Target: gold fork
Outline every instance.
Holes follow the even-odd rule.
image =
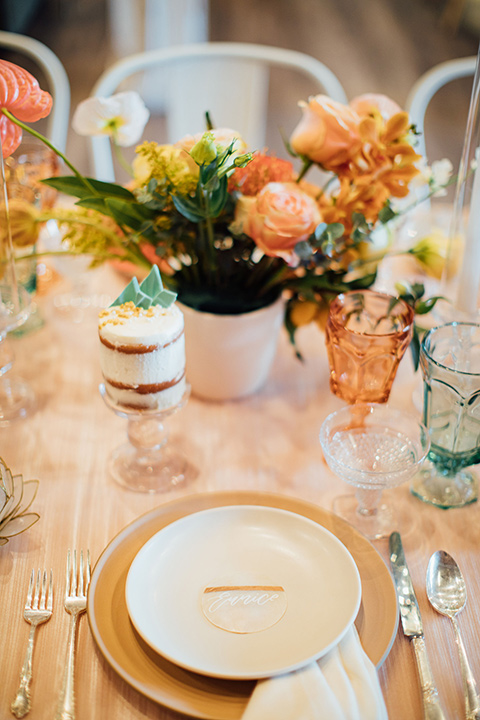
[[[32,570],[24,613],[24,619],[31,624],[26,653],[20,676],[20,684],[15,698],[11,705],[11,711],[18,718],[24,717],[29,712],[31,705],[30,683],[32,678],[33,654],[35,634],[38,625],[49,620],[52,615],[53,603],[53,574],[51,569],[47,587],[47,570],[43,571],[43,577],[39,568],[35,580],[35,570]]]
[[[79,615],[85,612],[87,601],[86,597],[91,575],[90,554],[87,549],[86,563],[84,563],[83,549],[80,553],[80,558],[77,590],[77,559],[76,550],[73,551],[73,561],[70,550],[68,549],[66,571],[66,586],[64,608],[71,616],[65,672],[60,697],[59,705],[56,716],[56,720],[74,720],[75,716],[74,685],[75,643],[77,622]]]

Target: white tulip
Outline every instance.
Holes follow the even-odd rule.
[[[91,97],[81,102],[77,107],[72,120],[73,129],[80,135],[89,136],[106,134],[111,137],[114,143],[123,147],[131,146],[140,140],[150,114],[139,94],[134,91],[127,91],[115,94],[108,98],[100,97]]]

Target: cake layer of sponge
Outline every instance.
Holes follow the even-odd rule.
[[[123,405],[163,409],[178,404],[185,391],[185,351],[183,315],[178,307],[174,304],[167,308],[156,305],[145,309],[128,302],[121,305],[113,306],[101,312],[99,316],[100,362],[107,391],[113,401]]]

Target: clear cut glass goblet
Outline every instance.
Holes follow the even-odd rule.
[[[121,445],[112,452],[108,465],[110,474],[117,483],[130,490],[145,493],[160,493],[193,479],[196,473],[195,469],[189,462],[179,447],[168,439],[168,431],[165,425],[166,419],[186,405],[190,392],[188,383],[184,394],[176,405],[165,408],[136,408],[115,403],[108,394],[103,383],[99,387],[104,402],[117,416],[127,419],[127,432],[128,442]]]
[[[335,499],[333,505],[334,512],[354,526],[371,540],[387,537],[395,529],[400,530],[394,509],[382,495],[384,489],[395,487],[411,479],[425,459],[430,446],[428,431],[414,415],[382,404],[355,404],[341,409],[329,415],[322,424],[320,432],[320,442],[328,465],[338,476],[356,488],[355,494],[341,496]]]

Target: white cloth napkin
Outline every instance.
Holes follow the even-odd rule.
[[[282,675],[258,681],[241,720],[387,720],[388,716],[375,667],[362,648],[355,626],[351,627],[338,645],[323,657],[301,669]]]

